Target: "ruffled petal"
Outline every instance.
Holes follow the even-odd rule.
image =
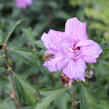
[[[63,72],[69,79],[74,80],[80,80],[84,81],[85,79],[85,74],[86,66],[85,62],[81,59],[77,59],[79,60],[71,60],[68,64],[68,66],[67,64],[63,70]]]
[[[43,41],[45,47],[49,49],[50,47],[51,49],[52,45],[49,38],[47,33],[43,33],[42,37],[41,38],[42,42]]]
[[[98,46],[100,45],[95,42],[91,40],[85,40],[80,42],[76,45],[81,47],[81,52],[82,58],[86,61],[84,62],[91,63],[96,63],[96,60],[102,52],[102,50],[100,46]]]
[[[55,30],[51,30],[47,33],[49,34],[45,33],[44,32],[42,36],[41,39],[43,42],[46,48],[51,49],[49,48],[54,48],[55,49],[59,47],[57,47],[59,43],[63,38],[64,36],[64,32],[54,31]]]
[[[68,19],[65,25],[65,33],[70,34],[72,33],[73,34],[72,37],[76,37],[74,36],[78,37],[79,40],[86,39],[87,39],[86,27],[86,23],[84,21],[84,23],[80,21],[75,17],[73,18]]]
[[[54,54],[54,57],[50,59],[47,61],[45,61],[44,66],[48,68],[50,70],[48,71],[54,72],[62,70],[66,64],[70,61],[70,58],[67,57],[67,59],[64,54],[62,54],[59,52],[52,49],[50,50],[51,49],[47,50],[45,54]]]
[[[65,65],[69,62],[69,59],[68,58],[64,59],[64,58],[60,56],[61,57],[57,56],[55,58],[48,61],[45,61],[44,66],[48,68],[50,70],[48,71],[54,72],[62,70]]]
[[[48,34],[51,36],[52,37],[50,37],[53,42],[56,43],[60,41],[64,38],[66,38],[63,36],[65,36],[64,32],[57,31],[53,30],[49,30]]]
[[[44,66],[48,68],[50,70],[48,71],[54,72],[59,71],[57,64],[58,63],[62,60],[62,59],[61,55],[60,57],[56,57],[53,59],[46,61],[45,60]]]
[[[84,61],[88,63],[96,63],[97,61],[97,57],[91,56],[83,56]]]
[[[89,46],[93,45],[94,41],[92,40],[82,40],[78,42],[75,47],[88,46]]]

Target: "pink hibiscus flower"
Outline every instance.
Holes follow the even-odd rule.
[[[16,0],[16,7],[19,8],[28,8],[26,7],[32,4],[32,0]]]
[[[87,35],[86,28],[86,23],[80,21],[75,17],[73,18],[68,19],[65,25],[65,32],[63,32],[52,30],[49,31],[48,34],[46,33],[43,34],[41,38],[45,46],[48,50],[45,53],[45,61],[44,66],[48,68],[49,70],[49,71],[53,72],[62,70],[64,76],[66,76],[68,80],[72,81],[75,80],[79,80],[84,81],[85,79],[85,75],[86,67],[87,69],[86,63],[96,63],[97,58],[98,58],[102,51],[101,47],[95,42],[91,40],[89,40]]]

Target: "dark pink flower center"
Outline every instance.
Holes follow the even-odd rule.
[[[72,50],[80,50],[80,47],[77,47]]]
[[[76,45],[75,43],[72,49],[74,52],[74,57],[75,59],[79,57],[80,55],[80,47],[75,47]]]

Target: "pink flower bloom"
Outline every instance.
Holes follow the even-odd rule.
[[[89,40],[87,35],[86,28],[86,24],[87,23],[79,21],[76,17],[74,18],[72,18],[68,19],[65,25],[65,32],[61,32],[53,30],[50,30],[47,35],[47,33],[44,33],[41,38],[45,46],[48,50],[45,53],[46,56],[52,54],[53,54],[52,56],[47,59],[49,60],[45,60],[44,66],[48,68],[49,70],[49,71],[53,72],[63,70],[63,74],[67,76],[65,77],[69,77],[67,78],[72,81],[75,80],[80,80],[84,81],[85,79],[85,75],[86,67],[87,69],[86,63],[96,63],[97,58],[98,58],[102,51],[101,47],[95,42],[91,40]]]
[[[32,0],[16,0],[16,7],[19,8],[28,8],[26,7],[32,4]]]

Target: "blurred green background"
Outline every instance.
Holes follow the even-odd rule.
[[[90,108],[86,109],[109,109],[109,0],[34,0],[32,5],[25,9],[20,9],[16,8],[15,1],[13,0],[0,0],[0,45],[2,49],[2,43],[9,35],[8,46],[9,50],[8,52],[9,56],[9,60],[12,67],[17,76],[15,76],[17,93],[20,101],[24,109],[33,109],[34,105],[40,100],[40,96],[37,91],[38,89],[45,88],[58,88],[63,86],[60,81],[59,72],[50,72],[45,68],[43,66],[43,62],[42,57],[45,49],[40,39],[43,32],[47,32],[50,29],[61,31],[65,31],[64,30],[65,23],[67,19],[75,16],[79,18],[79,20],[87,22],[87,28],[88,34],[90,39],[94,40],[100,44],[103,49],[103,53],[99,59],[97,64],[91,65],[91,67],[95,70],[96,80],[95,82],[88,83],[87,87],[95,99],[93,101],[92,96],[88,96],[90,100],[88,102]],[[9,73],[6,68],[6,61],[4,57],[4,53],[1,48],[0,53],[0,109],[16,109],[12,100],[10,97],[10,93],[12,92],[12,86],[10,82],[10,77]],[[54,102],[52,102],[48,109],[71,109],[71,99],[72,99],[70,91],[65,93]],[[37,109],[44,109],[47,107],[45,106],[42,108],[34,108]],[[85,109],[78,106],[78,109]],[[96,105],[99,103],[98,107]]]

